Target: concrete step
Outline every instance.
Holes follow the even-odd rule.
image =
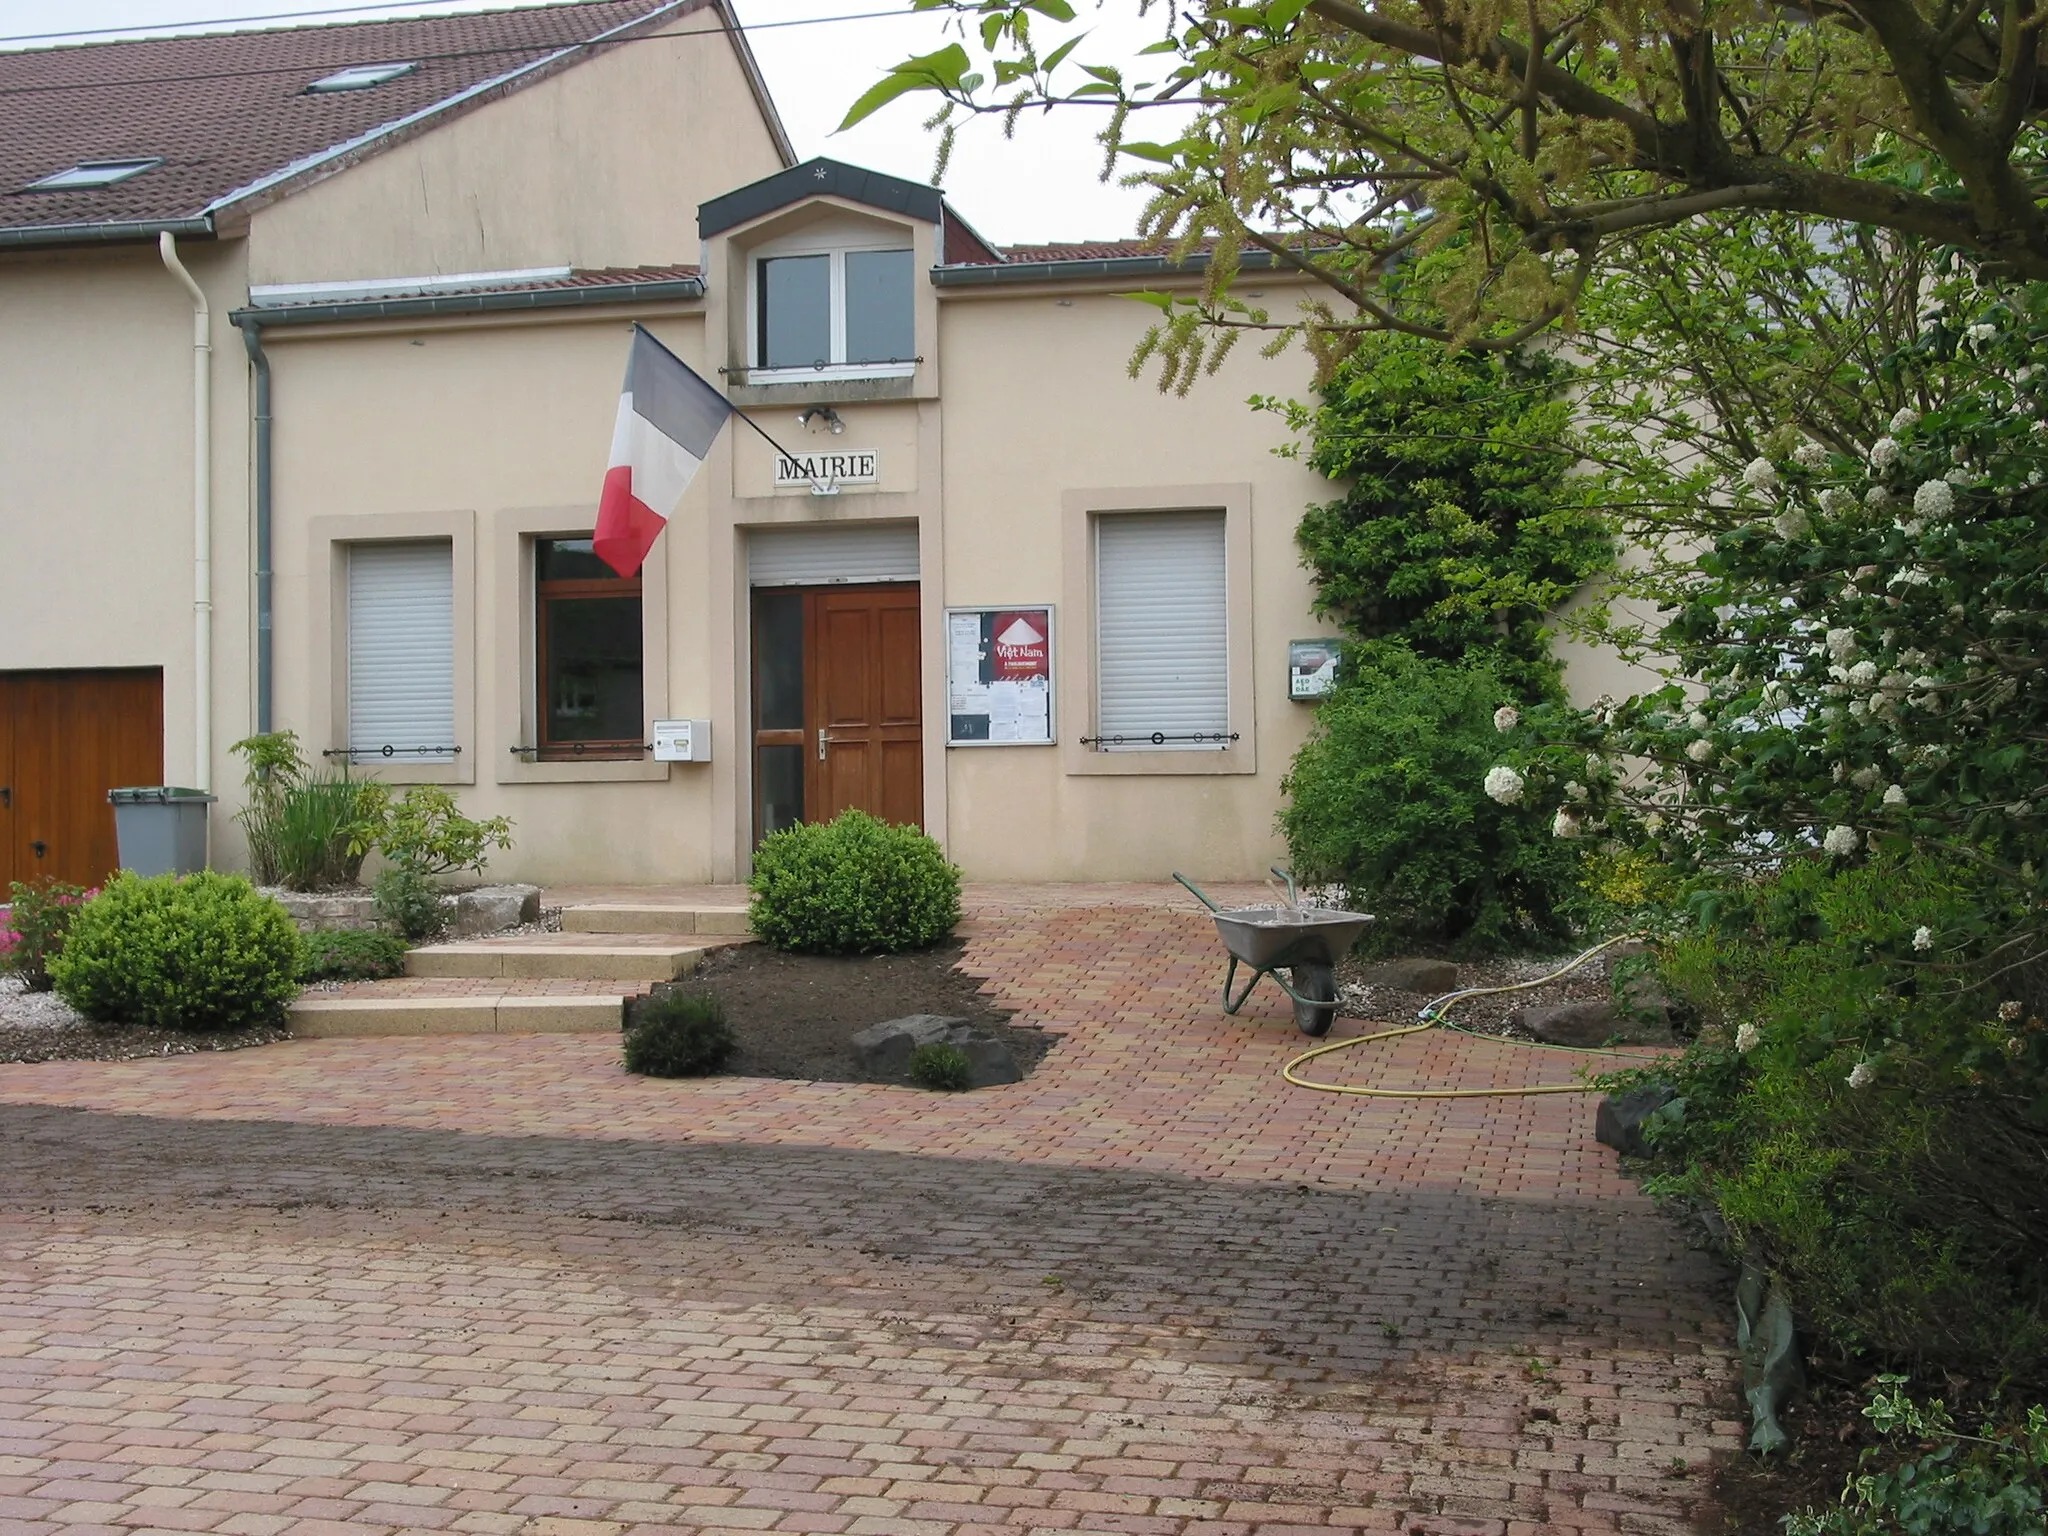
[[[746,906],[710,906],[652,902],[599,902],[567,906],[563,913],[563,930],[569,933],[624,934],[676,934],[735,937],[749,935]]]
[[[469,1034],[504,1034],[620,1031],[625,998],[620,995],[551,996],[473,995],[377,997],[367,996],[333,997],[310,993],[294,1003],[289,1017],[293,1035],[303,1038]]]
[[[668,981],[696,967],[707,947],[684,935],[671,933],[603,934],[568,933],[434,944],[412,949],[406,956],[407,975],[421,978],[544,979],[640,981]]]

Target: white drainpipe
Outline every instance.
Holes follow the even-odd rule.
[[[191,787],[204,791],[211,790],[212,697],[211,680],[211,511],[212,489],[210,385],[210,308],[205,294],[178,257],[174,235],[167,230],[159,234],[159,250],[165,267],[189,290],[193,303],[194,480],[194,564],[195,766]]]

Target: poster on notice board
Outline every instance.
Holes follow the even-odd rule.
[[[1049,745],[1055,741],[1052,699],[1053,608],[1049,607],[961,608],[946,610],[949,745]]]

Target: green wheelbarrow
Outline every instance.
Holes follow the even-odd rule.
[[[1289,904],[1222,908],[1178,871],[1172,876],[1208,907],[1230,960],[1222,992],[1225,1014],[1236,1015],[1261,977],[1270,976],[1292,1000],[1297,1028],[1315,1038],[1327,1034],[1336,1016],[1335,966],[1374,920],[1371,915],[1300,905],[1291,874],[1276,867],[1271,872],[1286,882]],[[1242,989],[1231,995],[1238,965],[1248,966],[1253,973]]]

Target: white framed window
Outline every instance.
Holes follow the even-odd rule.
[[[401,540],[347,545],[347,748],[351,760],[360,763],[430,764],[456,761],[453,542],[446,539]]]
[[[906,376],[915,372],[915,265],[909,230],[851,237],[823,234],[777,241],[754,250],[749,257],[749,378],[751,382],[793,381],[798,379]]]
[[[28,184],[27,190],[69,190],[105,187],[128,180],[162,164],[162,157],[134,157],[130,158],[84,161],[74,166],[45,176]]]
[[[1092,745],[1102,752],[1223,751],[1230,747],[1230,649],[1225,511],[1219,510],[1119,512],[1094,516],[1095,680],[1096,719]]]

